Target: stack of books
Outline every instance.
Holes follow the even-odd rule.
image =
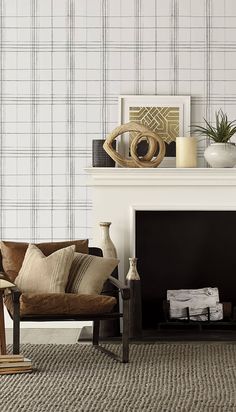
[[[32,372],[33,368],[32,369],[32,364],[30,359],[26,358],[22,355],[14,355],[8,354],[6,355],[0,355],[0,375],[6,374],[27,373]]]

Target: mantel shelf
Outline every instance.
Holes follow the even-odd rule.
[[[92,186],[170,186],[236,186],[236,168],[188,168],[91,168],[85,168],[86,173],[90,176],[90,180],[89,184]]]

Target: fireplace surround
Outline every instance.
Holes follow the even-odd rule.
[[[120,277],[124,278],[128,270],[128,258],[136,255],[136,214],[141,211],[152,212],[203,212],[224,212],[225,216],[229,216],[233,211],[236,215],[236,169],[215,169],[207,168],[185,169],[166,168],[152,169],[101,168],[90,168],[85,170],[89,176],[89,184],[93,189],[93,238],[90,242],[94,245],[99,245],[100,240],[99,221],[112,221],[111,236],[116,246],[120,261],[119,270]],[[153,259],[153,265],[157,265],[156,255]],[[200,250],[196,250],[196,255],[199,259]],[[233,230],[230,236],[233,245]],[[156,228],[156,235],[158,238],[158,232]]]

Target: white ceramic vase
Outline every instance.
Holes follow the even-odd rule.
[[[129,258],[130,267],[126,277],[126,282],[130,290],[130,329],[129,333],[131,338],[140,338],[142,335],[142,305],[141,290],[141,286],[140,277],[137,270],[137,258]]]
[[[137,270],[137,258],[129,258],[129,261],[130,265],[129,270],[126,276],[126,279],[129,280],[140,280],[140,277]]]
[[[206,149],[204,153],[204,157],[211,167],[216,168],[230,168],[235,166],[236,164],[236,147],[234,144],[230,143],[214,143],[209,145]]]
[[[99,225],[100,225],[102,234],[101,235],[101,242],[100,246],[103,252],[103,256],[106,257],[118,258],[117,257],[117,252],[115,246],[110,237],[110,233],[109,229],[111,224],[111,222],[100,222]]]

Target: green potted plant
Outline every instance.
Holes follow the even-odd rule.
[[[204,127],[196,125],[193,125],[191,129],[195,133],[199,135],[207,137],[210,141],[214,141],[206,149],[204,153],[204,157],[211,167],[234,167],[236,164],[236,147],[234,143],[230,142],[231,137],[236,133],[236,120],[232,121],[229,121],[227,115],[221,109],[215,113],[215,126],[213,126],[205,119],[206,126]]]

